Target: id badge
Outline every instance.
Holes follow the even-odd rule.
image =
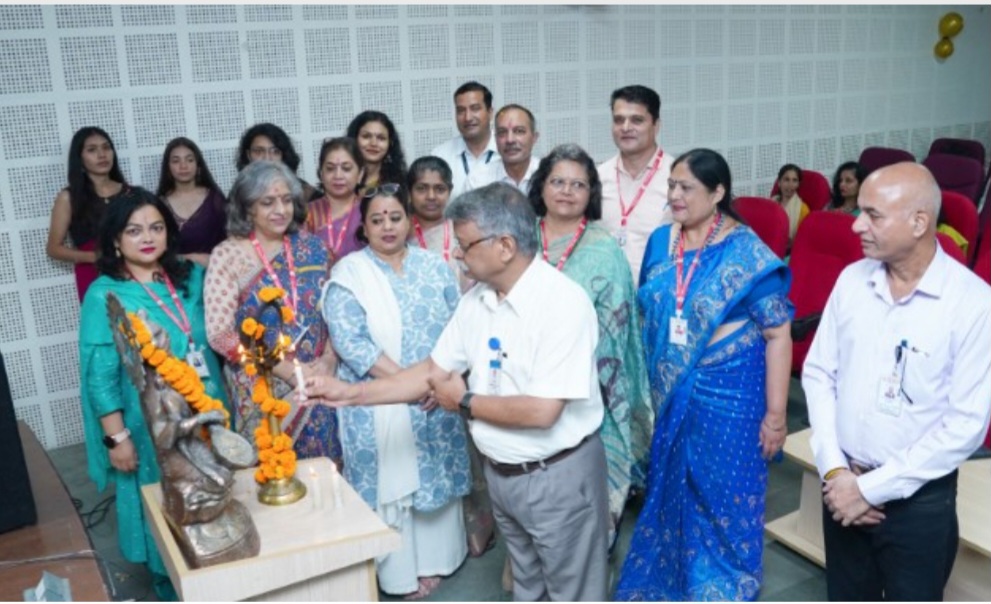
[[[616,237],[618,245],[621,247],[625,246],[627,242],[627,230],[625,226],[621,227]]]
[[[686,346],[688,342],[688,329],[687,320],[681,317],[670,317],[669,332],[669,343],[680,346]]]
[[[210,378],[210,372],[203,352],[195,347],[195,345],[190,345],[189,349],[186,356],[186,361],[197,373],[202,378]]]
[[[894,417],[899,417],[901,413],[902,402],[900,381],[897,376],[887,376],[880,379],[876,404],[877,409],[880,413]]]

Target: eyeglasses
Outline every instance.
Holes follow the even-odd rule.
[[[385,183],[371,189],[367,189],[363,196],[365,198],[371,198],[378,195],[393,196],[397,194],[401,189],[401,185],[396,183]]]
[[[567,188],[577,193],[583,193],[588,191],[590,187],[588,182],[580,180],[569,180],[558,177],[552,177],[546,183],[555,191],[560,192]]]
[[[468,244],[461,247],[462,255],[467,255],[471,248],[478,244],[495,238],[497,235],[489,235],[476,240]]]
[[[279,148],[275,147],[251,146],[249,151],[252,156],[274,158],[281,157],[282,153]]]

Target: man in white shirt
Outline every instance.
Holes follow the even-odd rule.
[[[532,156],[533,148],[539,138],[534,117],[531,111],[521,105],[511,104],[503,107],[496,113],[496,143],[501,161],[494,161],[478,168],[469,175],[463,191],[469,191],[496,182],[503,182],[519,189],[524,195],[528,194],[532,176],[539,166],[540,159]]]
[[[639,283],[640,269],[647,242],[652,232],[658,227],[671,222],[671,213],[668,207],[668,184],[673,158],[661,150],[656,141],[661,126],[660,115],[661,98],[654,90],[640,85],[632,85],[615,90],[611,95],[612,123],[612,136],[620,153],[599,166],[598,170],[602,186],[602,224],[616,237],[630,264],[635,283]]]
[[[537,257],[536,217],[529,201],[517,189],[500,182],[460,195],[445,211],[445,217],[452,220],[458,244],[454,254],[478,284],[464,295],[428,359],[387,378],[351,385],[323,376],[307,380],[307,392],[335,405],[376,404],[419,400],[432,390],[437,403],[447,411],[458,411],[469,420],[472,437],[482,455],[496,523],[506,542],[512,567],[514,600],[605,601],[608,587],[607,551],[608,515],[605,454],[598,432],[604,413],[598,382],[595,351],[598,340],[598,324],[594,308],[583,288]],[[460,378],[469,369],[469,389]]]
[[[873,172],[861,186],[854,230],[860,237],[866,258],[846,268],[832,291],[804,367],[803,378],[813,433],[811,444],[824,486],[824,528],[828,596],[832,600],[940,600],[957,552],[956,482],[958,466],[978,447],[988,427],[991,388],[991,287],[942,251],[935,238],[941,193],[929,170],[916,163],[900,163]]]
[[[470,81],[461,85],[454,94],[456,124],[460,134],[449,141],[436,146],[429,154],[445,160],[451,168],[453,175],[452,199],[463,191],[468,175],[474,170],[499,159],[496,155],[496,143],[491,131],[492,109],[492,94],[487,87],[475,81]]]

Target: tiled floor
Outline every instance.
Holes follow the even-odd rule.
[[[764,601],[823,601],[826,595],[824,574],[821,568],[777,543],[767,540],[764,555],[764,583],[760,598]],[[453,575],[442,582],[440,587],[427,599],[431,601],[496,601],[511,600],[511,594],[502,590],[501,581],[505,550],[501,543],[479,558],[471,558]],[[116,518],[111,505],[110,513],[89,531],[94,548],[103,556],[113,596],[117,600],[155,600],[148,573],[142,565],[134,565],[121,559],[116,541]],[[113,492],[98,493],[86,473],[85,451],[82,444],[49,451],[50,456],[72,496],[80,500],[82,514],[90,511]],[[766,505],[766,520],[771,520],[797,509],[801,471],[796,464],[786,461],[772,465]],[[635,504],[631,504],[625,516],[619,539],[611,561],[615,578],[626,552],[638,509]],[[797,381],[793,379],[789,404],[789,432],[807,428],[804,398]],[[394,599],[381,595],[383,600]]]

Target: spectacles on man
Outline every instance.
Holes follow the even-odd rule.
[[[366,191],[364,195],[365,198],[371,198],[380,195],[391,196],[396,195],[399,191],[402,185],[395,183],[385,183],[375,187],[374,187]]]
[[[582,193],[588,191],[590,186],[588,182],[581,180],[570,180],[559,177],[553,177],[548,179],[547,184],[555,191],[560,192],[567,188],[576,193]]]
[[[462,251],[462,255],[467,255],[471,248],[478,244],[495,238],[497,235],[490,235],[478,239],[466,245],[460,246]]]

